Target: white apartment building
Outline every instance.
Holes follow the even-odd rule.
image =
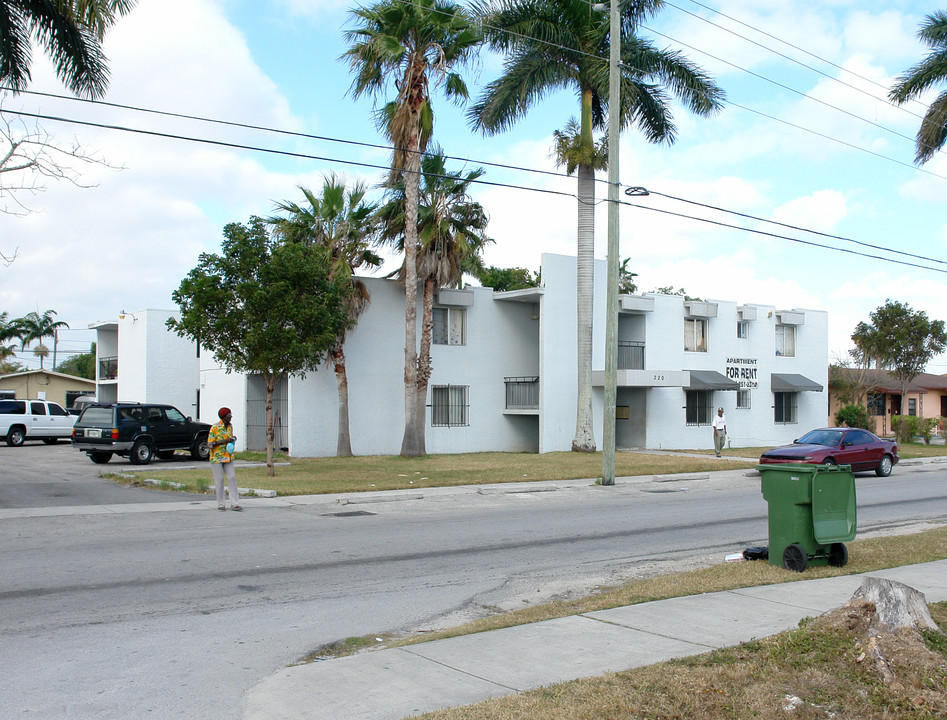
[[[681,296],[646,294],[620,297],[616,440],[619,448],[712,448],[710,421],[718,406],[725,410],[732,447],[784,444],[811,428],[824,426],[827,413],[827,313],[721,300],[687,302]],[[570,450],[576,426],[576,258],[547,254],[542,257],[542,287],[496,294],[491,288],[441,289],[435,298],[433,368],[427,399],[425,437],[429,454],[489,451],[540,452]],[[399,453],[404,429],[403,343],[404,293],[395,281],[366,277],[372,301],[345,343],[352,450],[358,455]],[[329,365],[304,378],[292,377],[279,390],[276,404],[277,444],[298,457],[334,456],[338,429],[338,398],[335,374]],[[263,384],[261,378],[226,372],[205,352],[200,359],[200,419],[215,422],[218,406],[233,408],[235,425],[243,428],[240,446],[263,447]],[[604,368],[605,261],[596,261],[593,348],[593,406],[596,443],[601,448]]]
[[[717,407],[724,407],[732,447],[784,444],[811,428],[824,426],[827,414],[827,313],[721,300],[686,301],[682,296],[646,293],[619,297],[616,441],[619,448],[676,449],[712,447],[710,423]],[[570,450],[575,428],[577,385],[576,336],[576,258],[545,253],[542,258],[542,287],[498,293],[489,288],[441,289],[436,296],[432,353],[433,371],[427,397],[425,436],[429,454],[490,451],[543,452]],[[177,311],[152,309],[120,314],[118,321],[97,324],[97,398],[102,401],[166,402],[206,422],[215,422],[220,405],[233,409],[240,449],[264,447],[264,386],[261,377],[226,372],[209,353],[200,354],[195,344],[168,331],[164,323]],[[403,342],[404,292],[395,281],[365,277],[372,301],[345,343],[352,449],[358,455],[399,453],[404,429]],[[276,446],[303,458],[335,455],[338,430],[338,390],[331,365],[304,377],[290,377],[278,390],[275,404]],[[605,261],[595,262],[593,350],[593,411],[597,447],[601,447],[604,370]]]

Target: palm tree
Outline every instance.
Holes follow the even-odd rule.
[[[16,349],[16,345],[5,345],[10,340],[19,339],[18,329],[16,320],[9,320],[9,314],[6,310],[0,313],[0,363],[5,363],[8,358],[15,355]]]
[[[926,58],[897,78],[894,86],[889,92],[889,100],[899,106],[917,98],[933,86],[947,82],[947,11],[936,11],[926,17],[918,32],[918,37],[932,49]],[[943,90],[930,105],[923,118],[916,136],[916,164],[922,164],[930,160],[947,142],[947,90]]]
[[[41,342],[44,337],[53,337],[60,328],[68,328],[68,322],[52,320],[57,313],[52,310],[47,310],[41,315],[35,311],[29,313],[25,316],[13,321],[17,328],[16,334],[22,343],[22,348],[25,352],[27,344],[38,339],[40,343],[33,353],[40,357],[42,370],[44,358],[49,354],[48,349]],[[39,350],[43,349],[45,353]]]
[[[436,147],[421,160],[422,180],[419,190],[418,229],[419,246],[416,261],[416,275],[424,287],[422,306],[422,334],[417,366],[417,420],[419,451],[425,455],[425,411],[428,386],[432,371],[431,353],[434,292],[439,287],[461,287],[464,273],[475,275],[482,269],[481,254],[486,243],[494,242],[485,235],[488,218],[482,206],[469,196],[469,187],[485,173],[482,168],[465,173],[446,170],[446,159],[441,149]],[[389,188],[389,201],[379,209],[378,216],[382,227],[381,239],[400,247],[405,241],[406,192],[404,182],[400,181]],[[403,280],[407,275],[407,259],[396,273]]]
[[[276,217],[269,220],[279,235],[288,241],[299,242],[327,252],[333,274],[344,274],[350,281],[350,290],[347,300],[349,317],[355,322],[370,303],[370,293],[364,282],[354,274],[359,267],[379,267],[382,259],[369,247],[375,231],[373,217],[378,205],[366,202],[366,185],[358,181],[348,190],[344,180],[333,174],[325,177],[320,197],[305,187],[299,187],[305,198],[306,204],[301,206],[293,202],[277,202],[277,209],[285,213],[286,217]],[[348,386],[344,348],[346,334],[344,330],[328,354],[328,361],[332,363],[337,381],[339,405],[337,456],[352,457],[349,415]]]
[[[581,104],[577,133],[559,133],[566,142],[558,158],[576,169],[578,186],[577,284],[578,385],[577,419],[573,451],[595,450],[591,419],[591,335],[594,240],[594,170],[599,165],[593,131],[606,129],[608,95],[609,13],[596,12],[587,0],[478,0],[473,7],[482,21],[485,38],[491,47],[507,55],[502,76],[487,86],[481,99],[468,113],[474,127],[488,134],[499,133],[512,125],[551,92],[568,88],[576,90]],[[664,5],[662,0],[629,0],[621,5],[621,127],[636,125],[650,143],[672,143],[676,137],[668,90],[698,115],[710,115],[722,107],[723,92],[708,75],[675,51],[659,49],[635,34],[638,25]]]
[[[108,86],[108,67],[101,45],[107,31],[118,18],[131,10],[137,0],[0,0],[0,83],[9,84],[15,92],[25,89],[30,79],[31,49],[34,41],[40,44],[47,55],[53,60],[57,75],[74,94],[94,98],[103,96]]]
[[[429,83],[433,75],[436,85],[441,83],[448,98],[459,101],[466,100],[468,93],[465,82],[452,68],[464,63],[481,40],[464,8],[447,0],[416,0],[410,3],[393,0],[382,0],[370,8],[358,8],[351,11],[359,27],[346,33],[351,48],[344,54],[356,76],[351,89],[355,99],[365,93],[380,94],[391,82],[397,91],[396,99],[389,102],[377,113],[378,123],[394,146],[389,183],[403,177],[405,184],[405,288],[406,300],[405,323],[405,428],[401,452],[406,458],[419,455],[417,416],[417,374],[416,263],[418,208],[421,156],[431,136],[434,123]]]

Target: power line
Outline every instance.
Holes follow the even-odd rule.
[[[49,120],[149,136],[217,146],[326,162],[352,165],[387,171],[389,167],[375,164],[337,158],[328,157],[229,142],[119,126],[22,111],[3,111],[39,119]],[[838,251],[893,263],[941,272],[947,271],[907,262],[861,253],[843,248],[836,248],[798,239],[674,212],[623,202],[628,205],[739,230],[787,240],[826,249],[834,249]],[[567,197],[582,201],[576,194],[553,190],[477,179],[472,182],[482,185],[535,192]],[[902,251],[865,245],[891,253],[914,257],[918,257]],[[665,196],[671,199],[687,202],[692,202],[671,196]],[[804,231],[828,236],[819,232],[797,228]],[[759,218],[752,218],[764,222],[775,222]],[[600,200],[594,204],[601,204],[606,200]],[[836,238],[852,242],[858,242],[843,238]],[[930,260],[934,262],[943,262],[938,260]]]
[[[853,250],[831,246],[778,234],[699,217],[625,201],[619,201],[620,204],[686,219],[692,220],[727,228],[774,238],[786,240],[796,243],[835,251],[890,263],[923,269],[941,273],[947,274],[947,269],[934,268],[918,264],[860,252]]]

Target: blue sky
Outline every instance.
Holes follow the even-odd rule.
[[[913,168],[913,140],[924,106],[896,110],[884,100],[885,88],[926,52],[914,36],[925,15],[941,8],[937,2],[756,0],[674,0],[641,31],[659,46],[676,48],[715,76],[731,103],[715,118],[696,118],[677,107],[678,141],[672,146],[651,146],[632,130],[621,137],[622,184],[930,258],[947,260],[947,231],[942,200],[947,184],[947,161],[942,153],[921,169]],[[172,308],[170,295],[203,251],[218,251],[223,224],[273,212],[274,201],[300,198],[296,185],[319,187],[326,171],[378,183],[382,172],[333,162],[284,157],[44,120],[41,125],[65,145],[76,141],[124,170],[80,166],[86,189],[49,181],[43,192],[23,200],[35,211],[24,218],[0,214],[0,252],[18,251],[14,264],[0,268],[0,308],[15,316],[52,307],[70,326],[59,347],[66,352],[88,348],[90,322],[114,319],[122,309]],[[373,123],[371,99],[354,102],[348,93],[352,76],[341,60],[349,2],[323,0],[139,0],[138,8],[114,28],[105,45],[113,73],[108,102],[275,128],[358,142],[384,144]],[[630,258],[642,292],[673,284],[698,297],[828,310],[830,356],[844,356],[854,325],[891,297],[943,320],[944,274],[628,207],[621,210],[621,256]],[[575,253],[575,203],[559,195],[485,186],[475,192],[491,216],[488,264],[538,269],[542,252]],[[460,109],[437,97],[435,137],[459,169],[497,163],[552,171],[551,135],[578,111],[573,92],[551,95],[510,132],[487,139],[471,132]],[[26,94],[3,100],[4,108],[381,165],[389,161],[385,149],[287,137]],[[640,204],[786,235],[805,240],[945,269],[946,264],[886,254],[854,244],[780,229],[653,194]],[[576,180],[488,167],[484,180],[574,194]],[[500,58],[484,53],[465,73],[474,95],[500,72]],[[34,66],[32,90],[66,95],[44,61]],[[605,258],[605,205],[598,205],[596,257]],[[938,357],[928,370],[947,374],[947,359]]]

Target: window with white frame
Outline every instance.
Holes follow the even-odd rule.
[[[780,356],[795,357],[795,351],[796,329],[794,325],[776,324],[776,355]]]
[[[749,327],[749,321],[738,321],[736,331],[737,329],[736,335],[738,339],[748,339]]]
[[[917,416],[917,398],[908,398],[908,414],[911,416]]]
[[[737,390],[737,396],[736,409],[747,409],[751,408],[751,397],[750,390],[746,389]]]
[[[702,318],[685,318],[684,323],[684,350],[695,352],[707,352],[707,320]]]
[[[466,308],[433,308],[432,317],[433,324],[432,333],[432,343],[443,345],[466,345]]]
[[[469,425],[468,408],[469,386],[453,385],[434,385],[432,389],[432,418],[431,423],[433,427],[457,427]]]
[[[774,422],[777,424],[792,424],[797,422],[797,407],[796,402],[798,393],[792,392],[774,392],[775,401],[774,410]]]
[[[713,396],[713,391],[707,390],[690,390],[686,392],[686,425],[708,425],[712,422]]]

